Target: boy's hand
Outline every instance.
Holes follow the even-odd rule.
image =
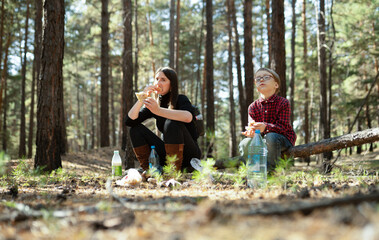
[[[242,132],[241,134],[247,137],[253,137],[255,133],[255,128],[254,126],[255,122],[254,120],[250,122],[249,122],[248,126],[245,127],[246,131]]]
[[[255,129],[259,129],[262,134],[265,130],[266,126],[266,124],[262,122],[261,122],[255,122],[253,125],[253,126]]]

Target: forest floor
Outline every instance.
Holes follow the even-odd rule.
[[[344,156],[339,160],[333,174],[328,175],[320,174],[314,162],[309,166],[298,161],[289,171],[277,176],[266,190],[254,190],[244,186],[236,186],[230,178],[217,177],[215,182],[204,181],[200,183],[192,180],[189,173],[180,181],[182,185],[174,188],[144,182],[135,187],[117,186],[114,178],[109,186],[110,160],[114,150],[110,148],[68,154],[62,158],[63,171],[43,176],[30,173],[34,163],[29,159],[11,161],[11,170],[1,179],[0,192],[2,201],[0,205],[0,239],[161,239],[326,239],[379,239],[379,149],[373,152],[365,152],[360,155]]]

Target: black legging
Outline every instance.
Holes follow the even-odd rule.
[[[130,128],[130,133],[132,144],[134,148],[146,145],[150,146],[154,145],[160,159],[160,164],[163,166],[166,162],[166,153],[164,144],[184,144],[183,161],[182,168],[187,168],[191,171],[190,162],[192,158],[201,158],[201,152],[197,142],[195,142],[188,130],[182,122],[167,119],[164,125],[163,140],[142,124],[139,124],[135,126]]]

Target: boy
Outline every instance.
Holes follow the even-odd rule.
[[[280,78],[276,72],[267,68],[261,68],[255,72],[255,84],[260,94],[260,98],[254,101],[248,108],[248,113],[249,125],[243,133],[247,138],[241,141],[239,148],[242,155],[247,156],[247,151],[251,140],[254,135],[255,129],[259,129],[266,140],[268,153],[267,154],[267,170],[270,172],[274,170],[278,159],[281,155],[281,152],[294,145],[296,140],[296,135],[290,123],[290,105],[287,99],[277,95],[280,88]]]

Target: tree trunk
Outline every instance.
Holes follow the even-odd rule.
[[[0,27],[0,76],[2,75],[1,62],[2,62],[3,44],[4,28],[4,21],[5,9],[4,4],[5,6],[5,0],[3,0],[1,1],[2,5],[1,10]]]
[[[233,64],[232,41],[233,36],[232,32],[231,19],[231,15],[233,15],[232,11],[232,0],[227,0],[226,4],[227,6],[227,16],[228,38],[228,61],[229,95],[229,124],[230,128],[229,147],[229,156],[231,157],[236,156],[237,152],[236,139],[236,130],[235,115],[234,96],[233,91],[234,93],[233,78]]]
[[[329,62],[328,60],[329,66],[328,82],[327,99],[328,103],[327,114],[327,136],[330,137],[331,135],[331,129],[332,109],[332,102],[333,104],[332,97],[332,82],[333,64],[334,66],[333,59],[334,43],[336,38],[336,34],[333,17],[333,10],[334,2],[333,0],[331,1],[330,14],[330,18],[332,34],[331,40],[331,45],[329,48]],[[333,157],[332,153],[329,153],[331,159]]]
[[[112,76],[112,64],[110,64],[109,78],[110,82],[110,94],[111,100],[109,104],[110,104],[111,125],[111,130],[112,142],[111,146],[117,146],[116,135],[116,115],[114,107],[114,97],[115,93],[114,80]]]
[[[328,105],[327,98],[327,82],[326,65],[325,30],[325,5],[324,0],[320,0],[319,5],[320,9],[317,15],[318,17],[318,27],[317,32],[318,38],[318,63],[319,69],[320,91],[320,118],[319,127],[320,135],[325,139],[330,138],[330,131],[328,127],[327,114]],[[323,157],[327,159],[327,161],[331,159],[332,156],[331,153],[323,153]],[[324,164],[329,165],[326,161]],[[316,11],[318,11],[317,5],[316,7]]]
[[[379,141],[379,128],[374,128],[365,130],[332,138],[322,140],[317,142],[306,144],[296,146],[289,149],[284,153],[294,157],[305,157],[316,154],[320,154],[320,153],[333,151],[338,149],[342,149],[347,147],[360,146],[363,144]]]
[[[96,145],[96,136],[95,121],[96,117],[95,116],[95,109],[96,99],[94,100],[94,94],[90,94],[91,98],[90,108],[91,126],[91,148],[89,149],[94,149]],[[94,85],[91,90],[92,93],[94,93],[95,89],[96,89]],[[95,97],[96,98],[96,95]]]
[[[83,148],[84,150],[88,150],[88,145],[87,132],[88,134],[87,127],[87,97],[85,92],[82,96],[83,100],[83,129],[84,127],[83,136]]]
[[[177,0],[176,20],[175,31],[175,69],[177,73],[178,78],[179,76],[179,66],[180,50],[179,52],[180,46],[180,40],[179,42],[180,36],[180,0]]]
[[[169,67],[175,69],[175,0],[171,0],[170,3],[170,21],[169,40]]]
[[[41,61],[41,76],[38,85],[37,131],[37,139],[36,143],[37,147],[34,168],[43,167],[45,171],[51,171],[56,169],[62,167],[61,160],[61,143],[60,145],[62,131],[60,123],[60,111],[59,99],[63,90],[60,86],[63,81],[62,68],[63,64],[64,44],[64,18],[65,12],[63,0],[44,1],[44,25]]]
[[[101,30],[102,28],[101,35],[101,98],[100,131],[100,146],[105,147],[109,146],[109,46],[108,42],[109,36],[109,19],[108,4],[108,0],[102,0],[101,23]]]
[[[270,0],[265,0],[265,6],[267,22],[267,31],[268,49],[268,55],[269,59],[268,62],[268,66],[271,66],[272,52],[272,44],[271,27],[271,23],[270,6]]]
[[[24,48],[24,52],[22,70],[22,74],[21,95],[21,105],[20,126],[20,133],[19,140],[20,138],[19,147],[19,157],[21,158],[26,156],[26,127],[25,114],[26,116],[25,102],[26,96],[25,98],[26,77],[26,70],[27,60],[26,56],[28,51],[28,39],[29,7],[29,0],[27,0],[26,3],[26,8],[27,8],[26,12],[25,33]]]
[[[123,73],[122,96],[122,117],[125,117],[133,105],[133,67],[132,44],[132,7],[131,0],[123,0],[124,20],[124,41],[123,64]],[[129,128],[124,124],[122,124],[122,150],[126,151],[125,159],[124,164],[125,162],[127,168],[134,168],[134,154],[132,150],[132,146],[129,134]]]
[[[0,100],[0,113],[3,112],[3,116],[2,141],[2,150],[6,152],[7,150],[7,129],[8,131],[7,124],[7,90],[6,92],[7,87],[8,67],[8,58],[9,50],[12,40],[12,34],[13,33],[9,32],[5,50],[5,55],[3,65],[3,70],[1,76]],[[13,24],[13,15],[11,15],[10,20],[10,24]],[[3,91],[4,93],[4,98],[3,95]],[[1,128],[1,123],[0,126]]]
[[[138,0],[135,0],[134,15],[135,36],[135,49],[134,58],[135,56],[134,65],[134,91],[137,92],[138,92],[138,81],[139,63],[138,64],[139,46],[138,41],[139,37],[138,20]]]
[[[307,46],[307,36],[306,15],[306,0],[303,0],[302,17],[303,39],[303,68],[304,74],[303,78],[305,82],[304,85],[304,102],[305,100],[304,107],[304,121],[303,125],[304,137],[305,144],[309,143],[310,141],[309,119],[309,80],[306,73],[308,68],[307,69],[308,60],[307,62],[308,57]],[[306,156],[305,160],[308,164],[309,166],[310,162],[310,158]]]
[[[201,25],[199,41],[199,46],[197,54],[197,73],[196,71],[197,77],[197,81],[195,95],[195,105],[199,104],[198,103],[198,94],[200,91],[200,101],[202,112],[204,115],[204,110],[203,105],[204,101],[202,92],[202,88],[203,84],[201,82],[201,61],[202,47],[203,39],[204,19],[204,3],[203,6],[201,20]]]
[[[245,106],[240,105],[240,107],[244,107],[243,111],[241,111],[241,130],[244,131],[248,121],[248,106],[253,102],[254,98],[254,71],[253,56],[252,33],[252,0],[245,0],[244,9],[244,56],[245,60],[244,64],[245,76],[245,91],[244,100]],[[241,98],[241,93],[240,96]]]
[[[34,39],[35,37],[34,46],[34,61],[33,65],[34,67],[33,74],[33,78],[31,90],[31,103],[29,123],[29,127],[28,150],[28,158],[32,158],[33,153],[34,133],[34,124],[35,120],[34,116],[35,100],[35,86],[39,79],[40,74],[41,56],[41,52],[42,30],[42,0],[35,0],[35,32]]]
[[[284,0],[279,0],[277,1],[272,1],[272,20],[271,47],[272,45],[271,52],[271,68],[279,75],[280,79],[280,89],[279,95],[285,98],[286,96],[286,88],[287,90],[286,81],[286,67],[285,40],[285,36],[284,13]]]
[[[206,0],[206,41],[205,45],[206,55],[205,60],[206,58],[206,89],[207,97],[206,95],[207,101],[206,127],[207,133],[207,156],[212,156],[214,139],[215,130],[214,107],[214,82],[213,67],[214,69],[213,60],[213,51],[214,53],[213,44],[213,19],[212,0]]]
[[[150,46],[153,47],[154,45],[153,33],[152,29],[152,25],[150,17],[150,10],[148,10],[147,19],[148,17],[147,21],[149,26],[149,34]],[[153,75],[155,74],[156,70],[154,57],[152,57],[152,67]],[[147,0],[147,4],[149,7],[149,0]]]
[[[1,76],[0,95],[0,114],[3,109],[3,104],[4,106],[4,113],[6,112],[5,108],[6,96],[6,85],[8,66],[8,59],[9,49],[11,45],[12,41],[12,33],[10,30],[7,35],[8,38],[7,39],[5,50],[5,55],[3,63],[3,71],[1,72]],[[13,24],[13,15],[11,15],[10,22],[10,24]],[[3,96],[3,91],[4,93],[4,99]],[[3,98],[4,100],[4,105],[3,102]],[[4,137],[3,140],[4,142]],[[0,64],[1,66],[1,62]],[[1,123],[0,125],[1,127]]]
[[[360,131],[362,130],[362,118],[360,117],[358,117],[357,124],[357,130]],[[362,145],[358,145],[356,151],[357,149],[357,154],[361,154],[362,152]]]
[[[295,50],[296,30],[296,12],[295,8],[296,4],[296,0],[292,0],[291,4],[292,6],[292,22],[291,41],[291,67],[290,86],[290,105],[292,110],[290,114],[291,125],[293,126],[294,118],[295,100],[294,102],[295,79]]]
[[[32,158],[33,145],[34,119],[34,103],[35,99],[34,97],[35,93],[36,71],[35,62],[33,62],[32,78],[31,91],[31,99],[30,110],[29,125],[28,144],[28,152],[27,156],[28,158]]]
[[[371,119],[370,113],[369,104],[366,104],[366,116],[367,124],[368,128],[372,128]],[[373,145],[371,142],[369,146],[369,151],[372,152],[373,152]]]
[[[375,142],[379,141],[379,128],[375,128],[362,131],[344,135],[328,139],[324,139],[320,141],[296,146],[290,148],[284,152],[281,154],[289,157],[300,158],[304,158],[313,155],[345,148],[355,146],[359,146],[363,144]],[[218,168],[218,169],[222,169],[229,165],[230,160],[217,160],[214,166]],[[243,160],[240,157],[239,161]]]
[[[235,57],[237,72],[238,85],[239,89],[240,97],[239,96],[240,109],[242,129],[246,126],[247,126],[247,114],[248,116],[247,109],[247,105],[245,93],[245,90],[242,85],[242,77],[241,68],[240,53],[239,36],[237,26],[236,11],[234,3],[234,1],[230,1],[230,13],[231,19],[233,23],[233,29],[235,36]]]

